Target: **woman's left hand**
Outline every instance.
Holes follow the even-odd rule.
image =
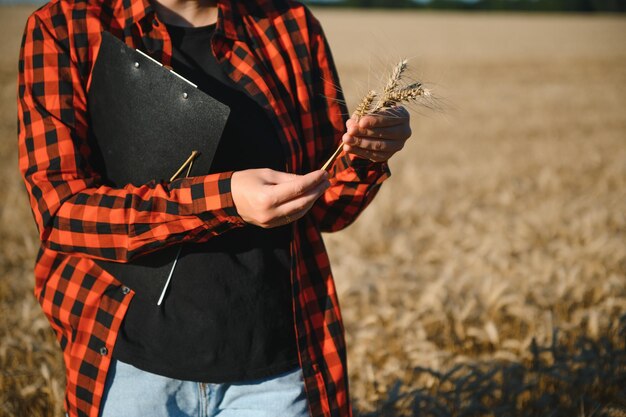
[[[403,148],[407,139],[411,136],[410,117],[408,110],[402,106],[398,106],[373,115],[367,115],[359,118],[352,116],[346,123],[347,131],[342,138],[345,151],[375,162],[386,162],[390,157]]]

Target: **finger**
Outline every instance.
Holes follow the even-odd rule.
[[[299,175],[294,173],[290,173],[269,169],[262,169],[262,177],[268,184],[273,185],[288,183],[295,181],[298,181],[303,178],[309,176],[324,175],[324,171],[319,170],[311,172],[305,175]]]
[[[405,140],[396,140],[376,139],[344,136],[343,140],[344,144],[347,144],[354,148],[358,148],[365,149],[378,152],[397,152],[403,148],[405,144]]]
[[[394,152],[381,152],[371,151],[366,149],[356,148],[349,145],[344,145],[344,151],[354,154],[363,158],[371,160],[375,162],[380,162],[387,161],[392,155],[393,157]]]
[[[346,126],[349,130],[352,126],[354,126],[358,124],[358,117],[353,115],[351,118],[346,121]]]
[[[270,169],[262,169],[261,173],[263,180],[272,185],[283,183],[295,180],[298,176],[297,174],[284,172]]]
[[[271,228],[283,226],[294,222],[298,220],[303,217],[311,209],[309,207],[299,212],[292,212],[291,214],[280,217],[273,221],[269,224],[263,227]]]
[[[325,182],[328,177],[328,173],[323,170],[317,170],[302,176],[295,176],[289,181],[279,183],[272,187],[271,192],[277,206],[287,201],[291,200],[304,194],[311,189]]]
[[[376,115],[383,117],[409,119],[410,115],[409,111],[403,106],[399,105],[395,105],[395,106],[387,108],[383,110],[376,113]]]
[[[361,117],[358,123],[359,127],[364,128],[370,128],[385,127],[408,123],[410,116],[407,110],[402,105],[373,115],[368,115]]]
[[[353,126],[349,128],[344,136],[355,137],[361,137],[380,138],[390,140],[407,140],[411,135],[411,129],[409,123],[385,127],[371,128],[362,128],[359,126]]]
[[[303,217],[308,213],[312,206],[315,201],[315,199],[313,202],[309,204],[306,208],[298,212],[293,212],[287,216],[284,217],[284,219],[280,225],[283,225],[295,222],[296,221]]]
[[[306,213],[317,199],[324,193],[329,186],[329,182],[326,180],[310,190],[295,198],[282,204],[276,209],[278,218],[288,216],[294,220],[300,217]]]

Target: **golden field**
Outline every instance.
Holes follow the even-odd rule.
[[[326,236],[347,333],[351,396],[358,416],[626,416],[626,42],[626,18],[612,16],[430,13],[335,10],[316,10],[331,44],[349,106],[353,108],[362,94],[378,86],[381,69],[407,55],[416,77],[427,82],[438,98],[439,109],[413,108],[413,136],[404,150],[390,161],[392,175],[363,216],[347,230]],[[17,55],[24,22],[34,6],[2,6],[0,17],[4,35],[0,44],[0,186],[3,192],[0,215],[0,416],[62,416],[63,379],[62,355],[32,293],[32,268],[38,243],[33,221],[16,167],[16,87]]]

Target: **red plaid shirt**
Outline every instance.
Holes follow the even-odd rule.
[[[65,403],[69,416],[97,417],[113,347],[122,321],[134,293],[93,262],[94,258],[126,262],[135,257],[175,243],[205,240],[245,224],[235,209],[230,191],[231,172],[179,179],[169,183],[152,182],[139,186],[107,187],[90,163],[87,94],[103,30],[107,30],[166,65],[170,65],[172,46],[168,33],[148,0],[53,0],[31,13],[26,23],[19,56],[18,95],[18,128],[19,164],[41,240],[35,267],[35,293],[63,349],[67,380]],[[276,117],[279,136],[287,158],[286,172],[304,173],[320,167],[338,145],[345,128],[347,110],[338,91],[339,81],[329,48],[318,21],[300,3],[289,1],[219,1],[217,29],[211,47],[231,79],[243,86],[252,98]],[[369,162],[343,153],[332,167],[331,186],[306,216],[295,223],[291,252],[293,258],[291,276],[297,342],[311,417],[351,416],[344,331],[338,300],[321,232],[339,230],[352,223],[377,192],[381,184],[390,174],[386,164]]]

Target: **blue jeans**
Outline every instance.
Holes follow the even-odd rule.
[[[113,359],[107,377],[102,401],[100,417],[217,417],[309,417],[302,371],[300,367],[290,371],[270,377],[234,383],[202,383],[177,380],[143,371],[131,365]]]

